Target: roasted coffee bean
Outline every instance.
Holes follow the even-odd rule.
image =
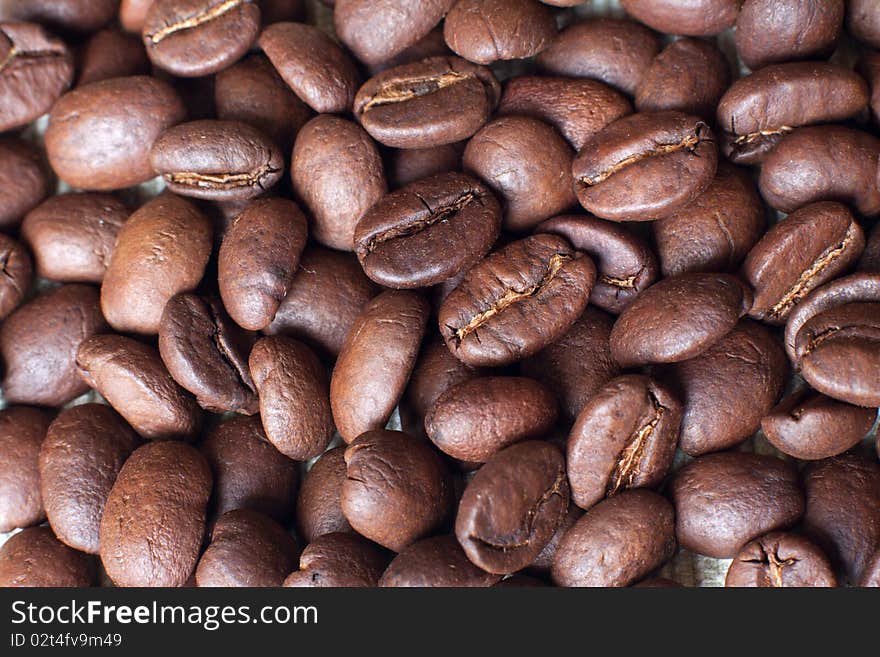
[[[121,417],[108,406],[89,402],[63,410],[50,425],[39,454],[40,487],[47,517],[55,535],[69,547],[91,554],[98,554],[100,520],[106,500],[118,474],[128,456],[141,443],[136,434]]]
[[[337,532],[351,532],[352,529],[342,510],[341,503],[342,487],[346,477],[346,466],[344,458],[345,447],[337,447],[327,451],[318,458],[304,477],[296,501],[296,516],[298,533],[309,544],[321,535]]]
[[[547,73],[558,75],[598,80],[630,96],[634,96],[638,85],[661,48],[659,36],[639,23],[628,20],[609,18],[600,18],[573,24],[561,32],[547,48],[537,58],[538,66]]]
[[[614,318],[590,305],[571,328],[562,337],[533,356],[522,361],[521,366],[522,373],[540,381],[552,391],[560,405],[560,414],[568,422],[573,421],[590,398],[606,383],[620,373],[620,368],[611,356],[609,340]]]
[[[34,23],[0,22],[0,118],[0,132],[11,130],[27,124],[47,112],[71,84],[74,72],[73,58],[63,41],[51,35],[41,26]]]
[[[121,0],[121,4],[119,10],[119,16],[120,22],[126,31],[140,34],[143,28],[147,13],[154,0]]]
[[[4,398],[8,403],[50,406],[62,406],[88,390],[88,386],[77,376],[76,354],[80,344],[91,336],[108,328],[101,313],[98,290],[90,286],[72,284],[53,289],[38,296],[9,316],[0,328],[0,351],[6,368],[2,384]]]
[[[342,438],[349,443],[366,431],[384,427],[403,393],[415,363],[426,327],[429,311],[428,303],[415,293],[403,291],[386,291],[366,304],[347,335],[333,371],[330,388],[330,399],[335,423]]]
[[[757,69],[770,64],[802,59],[826,57],[833,51],[842,28],[844,15],[844,0],[832,0],[816,3],[804,3],[799,0],[746,0],[737,19],[735,37],[737,53],[745,65],[752,69]]]
[[[535,559],[528,567],[526,571],[544,579],[550,579],[552,564],[559,546],[563,538],[568,531],[584,514],[583,510],[574,504],[570,504],[565,517],[550,540],[541,551]]]
[[[389,68],[422,60],[431,57],[454,55],[445,42],[442,26],[437,26],[426,35],[390,59],[381,62],[376,64],[372,64],[367,67],[369,72],[374,75]]]
[[[500,85],[490,70],[459,58],[451,57],[434,57],[388,69],[370,79],[358,90],[354,103],[354,115],[372,137],[384,145],[399,148],[424,148],[457,142],[470,137],[482,127],[497,106],[500,95]]]
[[[674,553],[676,544],[673,506],[661,496],[650,491],[634,490],[624,492],[608,500],[601,502],[581,517],[562,539],[553,561],[552,572],[553,581],[559,586],[574,587],[623,587],[640,580],[666,562]]]
[[[557,416],[557,403],[550,391],[537,381],[523,377],[481,377],[477,376],[452,386],[439,396],[425,418],[425,431],[433,443],[443,452],[462,461],[482,463],[490,459],[493,454],[516,442],[528,439],[542,439],[551,431]]]
[[[591,398],[579,415],[568,438],[566,462],[573,501],[582,508],[588,509],[605,497],[612,496],[629,488],[656,487],[662,482],[672,463],[682,416],[682,405],[670,387],[642,375],[624,375],[610,381]]]
[[[804,62],[773,65],[743,78],[734,83],[721,99],[717,109],[718,123],[723,131],[722,150],[734,163],[752,164],[763,161],[772,150],[797,127],[846,119],[856,115],[864,109],[868,102],[868,89],[863,79],[851,70],[824,62]]]
[[[281,77],[300,99],[315,111],[321,113],[346,113],[350,111],[361,79],[354,63],[346,52],[326,34],[314,26],[298,23],[285,22],[270,25],[260,35],[259,44]]]
[[[871,93],[870,100],[871,117],[876,125],[880,120],[880,53],[874,52],[868,52],[861,57],[856,66],[856,71],[859,72],[868,84]]]
[[[41,494],[38,461],[40,450],[51,419],[47,413],[34,408],[10,406],[0,411],[0,456],[4,465],[0,473],[0,532],[8,532],[14,529],[38,524],[46,518]]]
[[[266,515],[250,510],[241,509],[228,512],[221,516],[214,525],[210,543],[200,559],[195,572],[195,582],[197,587],[277,587],[281,585],[285,577],[296,565],[300,550],[296,540],[285,531],[283,527]]]
[[[782,532],[773,532],[751,542],[744,546],[737,554],[727,572],[725,583],[725,587],[833,587],[837,585],[836,578],[826,555],[819,548],[806,538],[795,534]]]
[[[114,29],[107,29],[96,33],[84,44],[78,54],[78,72],[76,85],[80,86],[103,80],[119,77],[150,74],[149,60],[142,43],[137,37]]]
[[[74,90],[63,96],[52,108],[45,136],[46,147],[50,163],[58,176],[73,187],[97,190],[109,190],[132,186],[145,182],[156,175],[150,163],[150,150],[154,142],[165,129],[183,120],[186,110],[176,91],[166,82],[148,76],[132,76],[101,81]]]
[[[87,384],[99,392],[129,423],[141,436],[151,439],[159,439],[190,436],[196,432],[200,419],[199,409],[194,399],[176,383],[162,363],[158,350],[131,338],[115,335],[96,335],[82,342],[77,353],[76,362],[80,375]]]
[[[675,110],[700,116],[708,120],[713,119],[718,101],[730,85],[731,73],[729,62],[715,45],[699,39],[684,38],[670,43],[654,60],[638,86],[635,98],[636,109],[640,112],[654,112]]]
[[[490,573],[505,574],[517,571],[531,564],[552,537],[565,516],[569,505],[569,491],[563,455],[555,446],[545,442],[525,441],[506,448],[492,456],[470,481],[461,499],[455,525],[455,533],[467,556],[474,564]]]
[[[662,280],[642,293],[621,313],[611,333],[610,342],[613,357],[623,368],[652,363],[673,363],[695,357],[704,352],[734,328],[740,318],[747,313],[752,304],[752,291],[733,275],[721,274],[687,273]]]
[[[541,234],[513,242],[488,256],[469,270],[462,281],[444,300],[439,311],[440,332],[451,352],[464,362],[472,366],[509,364],[536,353],[561,337],[568,331],[586,307],[596,276],[596,269],[590,258],[576,251],[563,239],[555,235]]]
[[[754,184],[745,170],[720,162],[716,177],[705,191],[683,209],[651,225],[663,275],[668,276],[689,272],[733,271],[737,269],[751,248],[758,240],[763,232],[766,221],[764,207]]]
[[[502,60],[520,59],[534,56],[546,48],[556,34],[556,21],[551,9],[534,0],[457,0],[444,20],[444,37],[449,47],[459,55],[473,62],[486,65]]]
[[[758,429],[762,418],[775,406],[783,391],[788,371],[788,364],[783,350],[776,336],[763,326],[745,320],[701,355],[669,367],[665,372],[670,381],[679,389],[684,407],[679,446],[685,452],[693,456],[728,448],[744,441]]]
[[[0,137],[0,226],[10,226],[18,223],[26,213],[35,207],[47,196],[50,191],[46,168],[43,163],[43,156],[37,148],[29,143],[13,137]]]
[[[320,536],[307,546],[303,551],[299,561],[299,569],[288,575],[283,584],[286,587],[306,587],[310,588],[333,587],[375,587],[388,561],[385,553],[373,543],[355,534],[339,533],[331,533]]]
[[[469,141],[463,155],[463,167],[483,180],[502,200],[504,207],[504,228],[518,233],[529,230],[538,223],[575,205],[576,201],[572,190],[571,167],[573,151],[558,133],[550,126],[536,119],[518,116],[509,116],[496,119],[485,126]]]
[[[687,465],[672,478],[670,490],[675,507],[677,539],[682,547],[698,554],[719,558],[732,558],[748,542],[770,531],[787,528],[795,524],[804,512],[805,501],[798,484],[798,475],[794,464],[772,457],[739,452],[726,452],[702,456]]]
[[[620,119],[607,127],[587,142],[573,162],[572,170],[575,180],[575,191],[582,206],[601,218],[618,221],[650,221],[671,215],[692,201],[708,187],[715,175],[717,163],[717,150],[711,128],[698,118],[678,112],[639,113]]]
[[[406,548],[390,563],[378,582],[380,587],[486,587],[493,586],[501,579],[500,575],[488,573],[471,562],[454,536],[438,536],[419,541]]]
[[[706,36],[718,34],[733,26],[737,18],[742,0],[697,0],[683,4],[677,0],[619,0],[622,7],[633,17],[656,30],[670,34],[678,34],[692,36]]]
[[[33,263],[25,248],[20,244],[8,236],[0,234],[0,271],[3,275],[0,279],[0,320],[5,319],[19,306],[31,286],[33,275]]]
[[[37,274],[42,277],[61,282],[102,283],[119,231],[131,213],[127,206],[115,196],[109,194],[87,193],[72,193],[52,197],[28,213],[21,227],[22,237],[34,253]]]
[[[520,76],[506,82],[497,113],[504,115],[522,115],[541,120],[555,127],[575,149],[579,149],[594,135],[614,121],[632,112],[632,106],[624,96],[601,82],[586,79],[555,77]]]
[[[332,438],[334,431],[326,370],[317,357],[305,344],[285,336],[272,336],[259,340],[251,352],[249,360],[250,371],[259,396],[259,409],[265,431],[270,442],[282,453],[290,458],[301,461],[316,457],[324,451]]]
[[[401,432],[379,429],[362,433],[345,449],[346,477],[342,486],[341,506],[346,518],[357,532],[384,547],[399,552],[412,543],[434,532],[448,516],[452,506],[452,482],[443,460],[426,442],[415,439]]]
[[[537,227],[535,231],[554,233],[566,238],[576,249],[589,255],[597,265],[598,277],[590,298],[591,303],[609,312],[619,313],[639,294],[657,279],[659,269],[656,257],[646,242],[626,227],[619,224],[606,221],[591,216],[563,215],[544,222]]]
[[[873,0],[848,0],[847,5],[847,11],[846,24],[849,31],[856,38],[876,48],[880,46],[880,12]]]
[[[865,272],[880,273],[880,222],[874,226],[867,239],[866,246],[858,265],[858,269]]]
[[[371,207],[358,222],[354,235],[355,251],[366,274],[377,283],[393,288],[408,288],[425,287],[444,281],[469,268],[487,253],[499,235],[501,224],[501,208],[488,188],[472,177],[457,173],[446,173],[418,181],[385,196]]]
[[[446,144],[422,149],[393,149],[388,155],[386,162],[387,173],[390,186],[394,190],[418,181],[442,173],[460,171],[462,149],[459,144]]]
[[[815,460],[832,457],[842,453],[859,443],[872,427],[877,415],[876,409],[867,409],[836,401],[814,391],[805,388],[790,395],[761,420],[761,427],[768,441],[781,452],[802,460]]]
[[[253,414],[259,410],[254,385],[248,369],[247,357],[254,340],[253,336],[239,328],[228,316],[218,299],[187,293],[173,296],[166,305],[159,324],[159,352],[170,374],[179,385],[193,394],[201,407],[217,413],[230,412]]]
[[[188,581],[197,564],[205,530],[206,509],[212,486],[211,472],[206,461],[194,448],[177,441],[159,441],[142,446],[133,452],[121,469],[107,499],[100,526],[100,557],[108,576],[116,586],[181,586]]]
[[[856,583],[866,571],[876,551],[880,537],[880,466],[874,461],[852,452],[808,465],[804,473],[804,484],[806,495],[806,511],[803,522],[803,529],[825,552],[836,566],[841,567],[850,583]]]
[[[387,192],[381,157],[372,139],[356,124],[334,116],[319,116],[306,124],[299,132],[292,154],[291,175],[294,190],[311,212],[310,234],[320,243],[333,248],[348,251],[353,250],[355,227],[363,214]]]
[[[10,537],[0,549],[0,587],[90,587],[96,583],[97,568],[93,558],[66,546],[56,538],[48,527],[32,527],[24,530]]]
[[[151,61],[158,67],[179,77],[196,77],[214,73],[227,67],[242,57],[256,40],[260,25],[260,9],[252,0],[154,0],[146,14],[142,31],[144,44]]]
[[[47,25],[54,30],[65,32],[88,33],[99,29],[115,18],[120,0],[6,0],[3,4],[3,12],[16,20],[31,21]]]
[[[279,198],[255,200],[234,220],[225,233],[218,255],[218,284],[223,303],[232,318],[241,326],[250,330],[261,330],[271,323],[293,280],[307,237],[307,219],[294,202]]]

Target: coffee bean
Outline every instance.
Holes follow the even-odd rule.
[[[149,60],[140,38],[112,29],[106,29],[94,34],[82,47],[78,54],[78,72],[76,85],[80,86],[107,79],[137,75],[145,75],[150,73]]]
[[[283,584],[286,587],[308,587],[312,588],[333,587],[376,587],[388,560],[384,552],[373,543],[355,534],[331,533],[320,536],[307,546],[300,557],[299,569],[288,575]]]
[[[624,492],[600,503],[584,514],[564,536],[554,559],[552,569],[553,582],[560,586],[575,587],[618,587],[627,586],[641,579],[659,567],[673,555],[676,545],[674,517],[672,504],[652,491],[634,490]]]
[[[866,246],[858,265],[858,269],[861,271],[880,274],[880,224],[875,224],[867,239]]]
[[[585,144],[573,162],[572,170],[575,180],[575,191],[582,206],[600,218],[618,221],[649,221],[671,215],[693,200],[708,187],[716,172],[717,150],[711,128],[698,118],[678,112],[639,113],[620,119],[600,132]]]
[[[179,96],[168,83],[145,75],[100,81],[74,90],[61,97],[52,108],[45,136],[46,147],[50,163],[58,176],[73,187],[96,190],[113,190],[142,183],[156,176],[150,163],[150,150],[157,137],[167,128],[183,120],[186,111]]]
[[[389,184],[392,189],[397,189],[428,177],[443,173],[460,171],[462,149],[459,144],[446,144],[422,149],[393,149],[389,154],[386,160],[386,165]]]
[[[296,510],[297,530],[305,542],[312,543],[321,535],[338,532],[351,532],[352,529],[342,510],[341,503],[342,487],[346,477],[346,467],[344,457],[345,447],[337,447],[327,451],[318,458],[304,477],[296,501]]]
[[[683,5],[676,0],[619,0],[621,4],[628,14],[652,28],[662,32],[692,36],[708,36],[717,34],[733,26],[740,10],[741,0],[696,0]]]
[[[794,534],[782,532],[773,532],[751,542],[744,546],[737,554],[727,572],[725,583],[725,587],[833,587],[837,585],[836,578],[827,557],[819,548],[806,538]]]
[[[38,463],[39,452],[51,420],[48,414],[35,408],[10,406],[0,411],[0,452],[4,466],[0,473],[0,532],[8,532],[14,529],[41,523],[46,517],[41,496]]]
[[[567,242],[558,236],[544,234],[528,237],[512,243],[489,255],[469,270],[462,281],[443,302],[439,311],[440,331],[451,352],[464,362],[472,366],[509,364],[536,353],[563,336],[585,309],[596,277],[596,270],[590,258],[573,250]]]
[[[159,441],[142,446],[133,452],[121,469],[107,499],[100,526],[100,557],[108,576],[116,586],[182,586],[190,578],[197,564],[205,530],[206,508],[211,491],[212,477],[207,462],[194,448],[177,441]]]
[[[615,495],[629,488],[656,487],[662,482],[672,463],[682,416],[682,406],[672,389],[643,375],[625,375],[611,380],[594,395],[580,413],[568,438],[567,453],[568,476],[574,502],[583,509],[588,509],[605,497]]]
[[[13,0],[4,3],[4,11],[17,20],[37,22],[48,25],[53,29],[63,32],[88,33],[99,29],[115,18],[119,3],[119,0]]]
[[[739,452],[727,452],[699,457],[684,467],[673,477],[670,488],[676,515],[676,534],[681,547],[696,553],[717,558],[731,558],[748,542],[770,531],[787,528],[795,524],[804,512],[804,497],[799,488],[797,470],[793,464],[773,457]]]
[[[90,587],[96,583],[97,568],[92,557],[70,548],[59,541],[48,527],[32,527],[24,530],[10,537],[0,549],[0,587]]]
[[[874,47],[880,47],[880,12],[875,4],[870,0],[850,0],[847,4],[846,26],[852,35],[858,39]]]
[[[33,263],[25,248],[13,239],[5,235],[0,235],[0,271],[3,275],[0,279],[0,320],[4,319],[12,313],[21,303],[31,286],[33,275]]]
[[[422,60],[427,58],[454,55],[448,47],[444,38],[442,26],[437,26],[426,35],[393,57],[379,63],[371,64],[367,67],[370,74],[374,75],[389,68]]]
[[[880,54],[873,52],[868,52],[861,57],[856,66],[856,70],[865,80],[868,84],[870,92],[870,101],[871,117],[875,124],[880,120],[880,83]]]
[[[514,572],[528,566],[548,543],[565,516],[569,503],[569,488],[565,473],[564,459],[560,451],[548,442],[526,441],[508,447],[493,455],[468,484],[461,499],[455,525],[455,533],[467,556],[475,565],[491,573],[502,574]]]
[[[456,173],[446,173],[418,181],[385,196],[371,207],[358,222],[354,236],[355,250],[366,274],[377,283],[394,288],[426,287],[443,281],[469,268],[487,253],[499,235],[501,223],[501,208],[488,188],[472,177]]]
[[[121,4],[119,10],[119,16],[120,22],[125,30],[129,32],[139,33],[142,31],[147,12],[155,0],[121,0]]]
[[[439,455],[426,443],[413,438],[401,432],[379,429],[366,432],[357,437],[345,451],[346,477],[342,486],[341,505],[346,518],[358,533],[383,546],[398,552],[417,540],[433,533],[448,516],[452,505],[452,484],[445,465]]]
[[[553,561],[564,536],[568,531],[584,514],[583,510],[574,504],[570,504],[564,519],[557,528],[553,536],[530,565],[528,566],[527,571],[543,579],[550,579]]]
[[[35,146],[13,137],[0,137],[0,226],[6,227],[18,223],[26,213],[38,205],[49,194],[49,183],[46,170],[41,153]]]
[[[375,139],[385,145],[397,148],[423,148],[452,143],[468,138],[478,131],[488,119],[498,103],[500,95],[500,85],[490,70],[456,57],[433,57],[417,62],[390,68],[369,79],[358,91],[354,103],[354,115],[368,133]]]
[[[195,77],[215,73],[227,67],[242,57],[256,40],[260,25],[260,9],[252,0],[154,0],[146,14],[142,30],[143,41],[151,61],[158,67],[180,77]]]
[[[406,548],[390,563],[378,582],[380,587],[491,587],[500,580],[500,575],[488,573],[475,565],[470,561],[454,536],[437,536],[419,541]]]

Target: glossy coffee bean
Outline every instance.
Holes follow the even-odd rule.
[[[0,531],[5,532],[40,523],[46,518],[41,494],[38,464],[39,453],[51,420],[49,414],[35,408],[10,406],[0,411],[0,454],[5,465],[0,474]]]
[[[880,46],[880,12],[875,4],[870,0],[850,0],[847,4],[847,10],[846,25],[850,33],[859,40],[876,48]]]
[[[296,509],[297,531],[304,541],[311,543],[321,535],[338,532],[352,532],[351,526],[343,513],[341,505],[342,487],[346,477],[346,466],[344,458],[345,446],[329,449],[316,460],[304,477],[296,501]]]
[[[741,0],[697,0],[683,5],[675,0],[621,0],[621,6],[633,17],[656,30],[667,33],[694,36],[708,36],[717,34],[733,26],[741,6]]]
[[[92,558],[65,545],[56,538],[49,527],[32,527],[10,537],[0,549],[0,587],[73,587],[80,588],[92,586],[96,583],[96,565]]]
[[[799,487],[797,471],[794,464],[772,457],[739,452],[727,452],[703,456],[689,463],[672,478],[670,490],[676,513],[676,534],[681,547],[699,554],[719,558],[731,558],[748,542],[770,531],[790,527],[799,520],[804,511],[804,497]]]
[[[77,85],[80,86],[103,80],[119,77],[150,74],[149,60],[141,40],[135,36],[112,29],[106,29],[96,33],[83,45],[78,54],[78,64]]]
[[[356,534],[346,533],[330,533],[318,537],[304,549],[299,561],[299,569],[288,575],[282,586],[310,588],[337,587],[353,588],[358,587],[375,587],[388,561],[387,553],[373,543]]]
[[[38,148],[28,142],[12,137],[0,137],[0,226],[10,226],[18,223],[26,214],[40,203],[50,193],[50,185],[47,174],[47,168],[43,162],[43,156]]]
[[[119,0],[7,0],[4,4],[3,11],[17,20],[31,21],[47,25],[54,30],[65,33],[87,33],[100,29],[115,17],[119,4]]]
[[[143,27],[147,13],[154,0],[121,0],[119,11],[119,16],[120,22],[125,30],[129,32],[140,33]]]
[[[409,546],[393,559],[377,583],[382,587],[491,587],[500,580],[500,575],[489,573],[475,565],[470,561],[454,536],[437,536],[419,541]]]
[[[642,375],[625,375],[611,380],[592,397],[578,416],[568,438],[566,462],[573,501],[583,509],[588,509],[605,497],[615,495],[629,488],[656,487],[662,482],[672,463],[682,416],[682,405],[670,387]]]
[[[0,268],[5,275],[0,280],[0,320],[4,319],[10,315],[20,304],[29,290],[33,279],[33,263],[27,251],[22,245],[6,235],[0,235]]]
[[[725,578],[725,587],[835,587],[837,583],[833,570],[826,555],[809,540],[796,534],[781,532],[773,532],[751,542],[744,546],[734,558]]]
[[[385,162],[390,189],[397,189],[428,177],[443,173],[460,171],[462,149],[459,144],[446,144],[422,149],[393,149],[388,155]]]

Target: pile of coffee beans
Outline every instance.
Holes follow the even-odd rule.
[[[581,0],[178,0],[10,0],[0,3],[0,348],[4,410],[0,411],[0,532],[15,532],[0,549],[0,586],[680,586],[682,554],[723,565],[727,586],[880,586],[880,468],[875,424],[880,398],[880,3],[873,0],[622,0],[610,13]]]

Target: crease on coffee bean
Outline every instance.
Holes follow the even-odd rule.
[[[606,496],[613,496],[622,489],[631,487],[640,472],[641,461],[657,426],[667,410],[659,401],[652,391],[647,391],[652,408],[651,417],[638,428],[631,439],[618,456],[615,467],[610,476],[606,490]]]
[[[420,97],[432,94],[452,85],[476,78],[475,73],[461,73],[451,70],[440,75],[415,77],[386,83],[359,109],[361,115],[374,107],[405,102]]]
[[[880,341],[880,329],[874,329],[878,332],[876,336],[871,335],[867,337],[864,333],[865,329],[871,330],[872,327],[868,327],[856,324],[857,325],[838,325],[832,326],[822,331],[811,337],[804,349],[801,358],[805,357],[811,353],[823,343],[839,334],[845,334],[851,331],[859,331],[863,332],[857,337],[865,338],[872,340]]]
[[[211,336],[215,346],[221,358],[233,372],[239,384],[243,387],[251,392],[255,392],[253,385],[249,383],[250,375],[246,368],[241,367],[234,355],[233,351],[228,344],[225,336],[221,330],[221,324],[223,320],[213,305],[209,303],[206,305],[211,318],[212,326]]]
[[[605,274],[600,274],[598,278],[599,282],[618,288],[627,289],[636,289],[636,280],[641,275],[645,268],[641,268],[638,272],[627,277],[615,277]]]
[[[9,281],[12,286],[19,295],[23,294],[23,290],[21,288],[19,280],[9,272],[9,260],[12,254],[12,249],[5,249],[0,255],[0,274]]]
[[[235,174],[206,174],[195,172],[174,172],[163,175],[167,182],[192,187],[198,187],[208,189],[231,189],[257,186],[264,190],[262,180],[267,176],[275,173],[280,169],[272,167],[268,162],[255,171]]]
[[[170,36],[178,32],[194,28],[216,19],[229,12],[235,9],[249,0],[224,0],[220,4],[203,9],[192,16],[172,24],[166,26],[147,36],[151,43],[156,44]]]
[[[3,74],[6,69],[18,61],[22,61],[48,59],[57,59],[65,57],[65,53],[62,49],[52,50],[41,50],[27,51],[21,50],[13,44],[6,56],[0,63],[0,74]]]
[[[757,558],[752,558],[742,559],[742,562],[749,563],[759,564],[768,568],[769,572],[769,579],[773,587],[784,587],[782,572],[785,567],[791,566],[800,561],[794,557],[785,560],[781,559],[778,554],[778,549],[767,550],[763,544],[759,544],[761,552],[761,556]]]
[[[752,144],[760,140],[770,137],[781,137],[789,134],[795,130],[793,126],[783,125],[777,128],[761,130],[737,136],[731,141],[735,147],[739,147]],[[731,118],[731,125],[732,129],[731,136],[736,135],[735,119]]]

